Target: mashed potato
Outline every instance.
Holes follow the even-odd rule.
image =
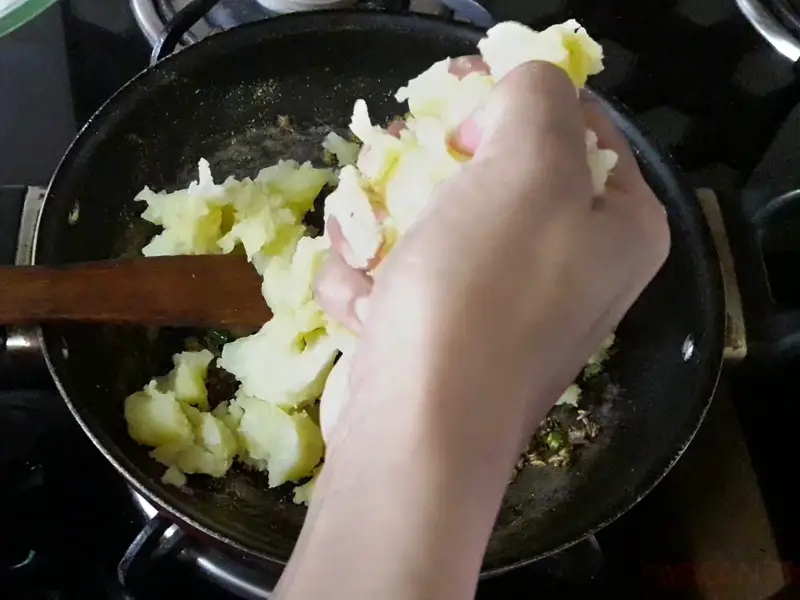
[[[124,413],[130,435],[138,443],[152,447],[151,456],[160,463],[168,467],[164,477],[165,481],[176,483],[185,481],[181,473],[201,473],[217,477],[224,475],[230,467],[237,452],[236,438],[230,428],[220,419],[208,412],[207,392],[204,379],[213,356],[207,349],[199,352],[185,352],[174,356],[175,367],[167,376],[150,382],[142,391],[133,394],[125,400]]]
[[[167,467],[163,481],[178,486],[187,485],[186,473],[222,477],[236,459],[248,467],[267,472],[269,487],[308,480],[294,489],[294,502],[307,504],[321,468],[325,444],[345,396],[355,336],[327,317],[313,298],[312,282],[331,245],[326,234],[312,238],[302,221],[325,184],[339,184],[326,200],[324,219],[336,218],[353,251],[353,267],[374,268],[417,217],[438,184],[455,174],[468,158],[453,151],[447,142],[455,127],[488,96],[496,82],[521,63],[534,59],[550,61],[565,70],[578,89],[602,69],[602,48],[573,20],[537,32],[515,22],[500,23],[477,46],[491,73],[475,73],[460,79],[449,72],[450,58],[438,62],[397,91],[396,100],[408,103],[409,114],[399,137],[372,123],[364,100],[355,101],[350,130],[369,151],[331,132],[322,145],[337,164],[339,171],[286,160],[261,170],[254,179],[214,181],[208,162],[200,159],[198,178],[185,189],[157,193],[146,187],[136,198],[148,205],[142,217],[164,229],[143,248],[143,255],[242,253],[263,276],[263,294],[275,317],[258,332],[225,345],[215,367],[231,372],[241,384],[236,394],[211,409],[204,379],[214,357],[208,350],[176,354],[172,371],[125,399],[125,416],[132,439],[152,448],[151,457]],[[587,158],[596,191],[601,192],[617,158],[613,152],[598,147],[596,134],[586,131]],[[586,375],[599,370],[614,340],[612,335],[587,365]],[[581,389],[573,384],[558,402],[577,406]]]

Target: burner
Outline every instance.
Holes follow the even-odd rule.
[[[291,11],[355,7],[374,10],[392,10],[397,11],[410,10],[417,13],[442,15],[488,27],[491,22],[490,14],[475,0],[219,0],[182,39],[183,46],[195,43],[211,33]],[[139,26],[151,45],[155,45],[166,24],[170,22],[180,10],[191,4],[193,0],[130,0],[131,8]]]
[[[793,63],[797,63],[800,58],[800,5],[799,0],[736,0],[737,5],[742,13],[761,36],[781,54],[787,58]]]
[[[192,44],[213,32],[234,27],[238,25],[270,17],[285,11],[280,9],[292,4],[298,5],[313,4],[308,0],[301,2],[294,2],[290,0],[220,0],[182,39],[184,45]],[[192,3],[192,0],[131,0],[131,7],[139,25],[151,45],[155,44],[164,26],[174,18],[178,11]],[[314,2],[315,6],[324,4],[329,6],[346,4],[350,5],[356,2],[340,1]]]
[[[769,0],[775,11],[779,19],[795,37],[800,36],[800,13],[798,10],[799,0]]]
[[[123,598],[122,590],[113,576],[113,559],[121,553],[131,536],[133,509],[119,478],[84,435],[57,394],[13,391],[0,393],[0,482],[0,597],[22,600],[41,598],[62,598],[66,600],[81,598]]]

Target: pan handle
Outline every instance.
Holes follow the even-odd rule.
[[[13,328],[0,326],[0,390],[9,389],[52,389],[53,381],[49,374],[42,350],[37,328]]]
[[[184,545],[185,535],[176,527],[169,536],[167,534],[173,524],[168,518],[161,514],[156,514],[145,526],[126,551],[117,568],[117,577],[124,590],[131,593],[135,597],[148,597],[146,590],[148,583],[158,579],[152,575],[153,569],[158,567],[164,560],[179,553]]]
[[[793,191],[765,200],[755,194],[743,194],[738,198],[719,201],[711,190],[699,190],[698,194],[710,225],[721,262],[725,287],[727,317],[726,340],[726,358],[736,361],[747,356],[749,361],[758,363],[784,359],[800,353],[800,307],[788,306],[775,296],[774,282],[771,283],[768,260],[775,238],[779,238],[786,250],[800,252],[800,239],[785,230],[782,236],[777,232],[779,225],[784,226],[791,221],[791,215],[800,218],[800,191]]]
[[[158,586],[163,587],[163,577],[172,577],[178,560],[196,576],[210,581],[216,586],[244,600],[269,600],[282,570],[280,566],[265,563],[254,564],[235,558],[204,544],[199,549],[189,540],[189,536],[163,514],[155,513],[129,547],[117,568],[117,576],[124,590],[136,598],[148,598],[154,595],[152,590]],[[186,570],[177,570],[178,573],[185,574]]]
[[[42,352],[38,327],[11,327],[0,323],[0,389],[51,389],[53,384]],[[44,201],[45,189],[36,186],[13,188],[6,186],[0,188],[0,223],[11,226],[8,231],[17,231],[16,240],[11,235],[0,241],[0,263],[5,264],[28,265],[32,264],[32,246],[39,214]],[[13,294],[13,290],[4,290],[4,292]]]
[[[165,26],[153,48],[150,59],[151,66],[174,51],[178,44],[189,29],[193,26],[215,6],[221,0],[193,0],[177,12],[174,17]]]
[[[695,190],[713,238],[721,269],[725,297],[726,319],[724,357],[727,362],[737,363],[744,359],[748,352],[747,338],[741,294],[737,278],[736,265],[725,220],[716,193],[712,190],[705,188]]]

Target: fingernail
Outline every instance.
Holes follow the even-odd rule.
[[[387,131],[392,137],[400,138],[401,132],[407,129],[407,125],[402,119],[396,118],[387,126]]]
[[[364,323],[368,314],[369,310],[369,299],[366,295],[358,298],[354,302],[354,310],[357,317],[362,324]]]
[[[481,56],[475,55],[461,56],[450,60],[449,69],[450,74],[462,79],[469,75],[477,73],[480,74],[489,74],[490,70]]]

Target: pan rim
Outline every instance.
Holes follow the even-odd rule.
[[[39,264],[41,223],[53,192],[73,164],[82,146],[90,139],[98,122],[110,123],[117,105],[151,81],[156,84],[173,71],[180,72],[181,65],[204,53],[219,53],[218,43],[249,31],[259,31],[261,38],[289,35],[321,30],[372,29],[387,25],[421,34],[435,32],[444,28],[454,37],[459,36],[465,41],[478,42],[484,30],[468,24],[457,23],[432,16],[377,12],[359,9],[295,13],[243,25],[214,35],[167,57],[137,74],[105,101],[80,130],[61,159],[48,185],[44,203],[37,222],[33,246],[33,264]],[[623,502],[594,527],[545,552],[501,566],[481,570],[481,580],[503,574],[561,552],[601,530],[631,509],[657,485],[681,457],[699,429],[710,406],[722,370],[725,320],[724,299],[720,266],[707,222],[702,217],[698,223],[710,254],[708,263],[710,280],[716,284],[707,329],[710,339],[709,365],[698,385],[704,398],[692,413],[692,417],[675,436],[683,441],[679,449],[653,464],[637,487],[634,498]],[[47,341],[47,327],[39,329],[39,338],[47,366],[57,388],[73,416],[97,448],[125,479],[130,486],[158,507],[159,511],[176,521],[247,555],[276,564],[285,564],[287,560],[237,541],[233,533],[219,529],[211,518],[199,518],[171,506],[169,501],[161,498],[161,489],[153,479],[140,479],[133,472],[135,466],[101,428],[91,423],[91,413],[71,400],[52,360]],[[626,135],[635,147],[644,148],[659,158],[674,184],[684,193],[688,193],[670,156],[642,134],[636,124],[620,105],[602,96],[603,102],[611,106],[614,113],[629,124]]]

